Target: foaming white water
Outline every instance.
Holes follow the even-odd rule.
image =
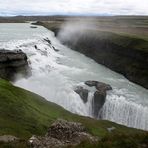
[[[123,96],[119,96],[116,94],[109,94],[107,97],[106,103],[104,105],[101,111],[101,117],[104,119],[108,120],[122,124],[126,125],[130,127],[139,128],[139,129],[148,130],[148,107],[145,107],[140,104],[138,104],[132,101],[127,101],[127,99]]]
[[[62,106],[68,110],[72,112],[87,116],[92,116],[92,104],[93,92],[96,91],[92,89],[89,94],[88,101],[85,105],[78,94],[73,91],[76,86],[82,86],[88,88],[84,84],[85,81],[90,80],[95,80],[104,82],[109,84],[113,87],[113,91],[108,92],[107,99],[101,112],[101,117],[105,119],[129,126],[143,129],[148,130],[148,90],[141,87],[130,82],[122,76],[98,64],[89,58],[64,46],[55,38],[53,33],[43,28],[38,28],[38,34],[30,35],[31,28],[27,39],[25,34],[25,39],[18,40],[18,35],[16,39],[10,40],[7,42],[4,41],[0,43],[1,48],[10,49],[21,49],[27,54],[31,69],[33,75],[27,79],[22,78],[17,80],[15,84],[16,85],[34,92],[44,97],[48,100],[56,103]],[[48,38],[51,42],[51,46],[43,39]],[[54,48],[59,50],[59,52],[55,52]],[[17,31],[22,35],[24,34]],[[24,29],[29,26],[24,27]]]

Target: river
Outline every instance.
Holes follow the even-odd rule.
[[[73,91],[76,86],[82,86],[86,88],[84,82],[88,80],[95,80],[103,82],[110,84],[114,90],[108,91],[106,101],[101,111],[101,115],[102,119],[108,120],[131,127],[134,127],[140,129],[148,130],[148,90],[129,81],[121,75],[97,63],[93,60],[75,51],[74,51],[63,45],[58,40],[54,35],[54,33],[40,26],[37,28],[30,28],[31,25],[29,23],[13,24],[0,24],[0,48],[12,50],[19,49],[23,50],[27,55],[29,64],[31,68],[32,75],[28,78],[23,78],[18,75],[18,78],[14,85],[21,87],[36,93],[44,97],[48,100],[56,103],[62,106],[66,109],[70,111],[81,115],[88,116],[92,117],[92,95],[94,91],[93,88],[89,93],[89,101],[85,104],[81,99],[78,94]],[[51,41],[51,46],[43,39],[47,39],[47,38]],[[58,49],[58,52],[53,49]]]

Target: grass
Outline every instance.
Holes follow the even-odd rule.
[[[106,31],[100,31],[98,30],[95,34],[97,35],[95,36],[103,40],[107,40],[126,49],[134,50],[138,50],[148,52],[148,41],[137,36],[119,33],[117,33]]]
[[[147,148],[148,144],[148,135],[145,134],[141,135],[134,135],[130,136],[125,134],[118,134],[113,133],[113,134],[108,135],[103,138],[97,143],[94,144],[90,143],[87,141],[82,142],[82,143],[75,147],[76,148]]]
[[[47,101],[43,98],[35,94],[20,88],[14,86],[10,83],[4,80],[0,79],[0,135],[6,135],[8,134],[13,135],[25,140],[35,134],[36,135],[44,135],[47,131],[48,127],[58,118],[67,119],[65,120],[80,122],[85,125],[88,131],[92,134],[96,136],[103,137],[108,135],[109,134],[107,130],[107,128],[114,126],[116,128],[115,133],[125,134],[129,136],[132,135],[142,134],[142,135],[146,132],[139,130],[135,129],[126,127],[112,122],[101,120],[97,120],[86,117],[79,116],[71,113],[67,111],[61,107],[53,103]],[[12,148],[15,144],[15,147],[21,147],[25,147],[25,146],[24,142],[20,143],[10,143]],[[10,144],[0,143],[0,147],[1,146],[5,147],[10,146]]]

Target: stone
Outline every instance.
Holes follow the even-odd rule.
[[[4,142],[5,143],[17,141],[20,139],[12,135],[2,135],[4,136],[0,136],[0,142]]]
[[[28,142],[29,142],[29,145],[34,148],[59,148],[69,146],[75,146],[79,144],[84,141],[88,141],[94,143],[98,141],[98,138],[95,137],[86,132],[86,128],[80,123],[74,122],[69,122],[65,120],[59,119],[52,124],[48,130],[47,134],[43,137],[35,136],[31,137]]]
[[[101,82],[97,82],[96,86],[95,86],[97,90],[104,90],[105,91],[112,90],[112,87],[108,84],[103,83]]]
[[[79,94],[79,95],[85,104],[86,102],[87,104],[88,99],[88,95],[89,91],[88,90],[83,88],[84,87],[79,86],[75,88],[77,89],[73,90],[78,94]]]
[[[51,41],[47,38],[45,38],[44,41],[45,41],[50,45],[51,45]]]
[[[108,132],[111,132],[115,130],[117,128],[113,127],[109,127],[111,128],[107,128]]]
[[[106,91],[102,90],[104,91],[96,91],[94,94],[92,107],[93,111],[93,116],[96,118],[98,118],[99,112],[101,108],[102,108],[106,100]]]
[[[99,81],[87,81],[84,83],[90,87],[96,86],[98,82]]]
[[[26,54],[24,53],[20,50],[8,50],[0,49],[0,77],[4,79],[11,80],[13,81],[15,79],[15,75],[18,73],[19,73],[24,76],[26,76],[30,74],[30,71],[28,63]]]
[[[93,85],[96,89],[97,90],[94,94],[93,100],[92,103],[92,107],[93,113],[92,113],[95,118],[98,118],[99,116],[99,112],[103,106],[106,100],[106,92],[113,89],[112,88],[109,84],[107,84],[102,82],[90,80],[88,81],[87,81],[84,83],[90,87],[93,87]]]
[[[112,87],[108,84],[102,82],[89,80],[90,81],[86,81],[85,84],[89,86],[90,87],[91,87],[95,86],[97,90],[103,90],[107,91],[108,90],[112,90]]]

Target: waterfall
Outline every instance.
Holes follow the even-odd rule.
[[[79,53],[74,51],[63,45],[57,40],[52,32],[48,31],[44,28],[37,27],[38,33],[33,36],[30,36],[32,30],[26,25],[23,30],[27,28],[28,32],[28,38],[18,40],[20,34],[22,38],[24,31],[21,35],[21,29],[18,31],[18,35],[15,41],[16,27],[14,31],[13,39],[8,42],[0,42],[1,48],[9,49],[21,49],[27,54],[31,69],[32,73],[32,76],[28,78],[22,78],[18,76],[18,80],[13,84],[15,85],[36,93],[42,96],[48,100],[57,104],[74,113],[80,114],[81,115],[93,117],[92,113],[93,111],[92,105],[93,103],[93,96],[94,90],[89,91],[88,100],[86,104],[74,90],[75,86],[81,86],[85,87],[84,82],[88,80],[94,80],[107,83],[111,85],[113,89],[107,93],[106,101],[103,107],[98,114],[101,119],[109,120],[124,125],[141,129],[148,130],[148,90],[141,87],[130,82],[121,75],[114,72],[97,63],[91,59]],[[23,27],[17,27],[18,29]],[[9,31],[8,34],[6,37],[9,36]],[[48,38],[49,42],[46,42]],[[20,26],[23,24],[19,24]]]
[[[107,120],[108,120],[121,124],[131,127],[137,128],[145,130],[148,130],[148,107],[145,107],[139,104],[137,104],[131,101],[127,101],[123,96],[118,96],[114,94],[115,95],[108,95],[105,103],[101,111],[101,118]]]

